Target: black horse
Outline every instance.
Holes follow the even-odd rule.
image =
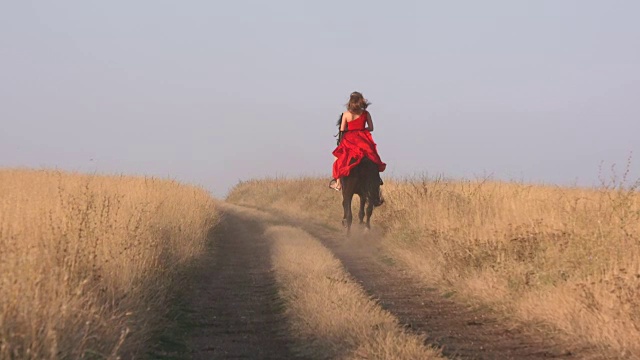
[[[359,218],[360,224],[364,224],[367,229],[370,229],[370,220],[374,207],[382,205],[384,201],[381,196],[380,190],[381,182],[380,173],[376,164],[368,158],[364,157],[360,163],[353,168],[348,176],[342,178],[342,192],[344,213],[342,222],[343,226],[347,228],[347,234],[350,234],[351,227],[353,218],[351,205],[354,194],[359,195],[360,199]],[[365,204],[366,206],[366,223],[364,219],[365,213]]]

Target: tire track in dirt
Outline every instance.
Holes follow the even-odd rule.
[[[263,228],[258,220],[243,216],[235,211],[225,210],[222,220],[213,233],[215,246],[209,258],[204,261],[210,264],[203,269],[194,280],[195,285],[189,300],[189,321],[194,329],[187,342],[191,359],[292,359],[297,357],[290,352],[290,341],[287,336],[286,320],[283,314],[283,304],[279,299],[270,261],[268,240],[263,237]]]
[[[408,328],[418,333],[427,334],[427,343],[441,347],[443,355],[454,358],[478,359],[599,359],[603,357],[580,345],[570,345],[549,334],[500,319],[487,310],[473,309],[443,296],[437,290],[420,284],[398,267],[384,263],[376,253],[375,246],[364,236],[357,235],[348,239],[343,235],[320,224],[304,222],[279,214],[285,223],[295,224],[320,240],[343,264],[347,270],[363,287],[372,296],[377,299],[382,307],[392,313]],[[376,234],[369,234],[375,238]]]

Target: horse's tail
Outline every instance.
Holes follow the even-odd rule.
[[[363,161],[365,160],[368,171],[367,170],[366,190],[368,194],[368,197],[372,204],[376,207],[380,206],[384,204],[384,199],[382,195],[381,188],[381,181],[380,174],[375,163],[366,157]]]

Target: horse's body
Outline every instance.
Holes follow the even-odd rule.
[[[341,181],[342,185],[343,206],[344,212],[342,224],[347,228],[347,234],[350,233],[353,217],[351,208],[353,196],[355,194],[359,195],[360,199],[359,218],[360,224],[364,224],[367,229],[370,229],[370,219],[374,207],[382,205],[383,201],[380,194],[380,188],[381,182],[378,167],[374,162],[365,157],[361,161],[358,165],[353,168],[348,177],[343,177]],[[366,206],[366,223],[365,220],[365,204]]]

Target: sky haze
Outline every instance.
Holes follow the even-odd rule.
[[[640,2],[625,1],[524,1],[442,2],[420,1],[338,1],[308,2],[287,0],[279,1],[221,1],[1,2],[0,12],[0,167],[45,167],[79,171],[154,175],[201,185],[221,197],[238,181],[257,177],[315,175],[330,179],[335,123],[351,91],[360,91],[370,100],[375,129],[373,136],[387,169],[383,177],[428,174],[470,178],[491,174],[494,178],[553,183],[591,185],[598,182],[598,165],[623,167],[631,152],[640,157],[640,21]],[[632,161],[632,176],[639,177],[640,158]]]

